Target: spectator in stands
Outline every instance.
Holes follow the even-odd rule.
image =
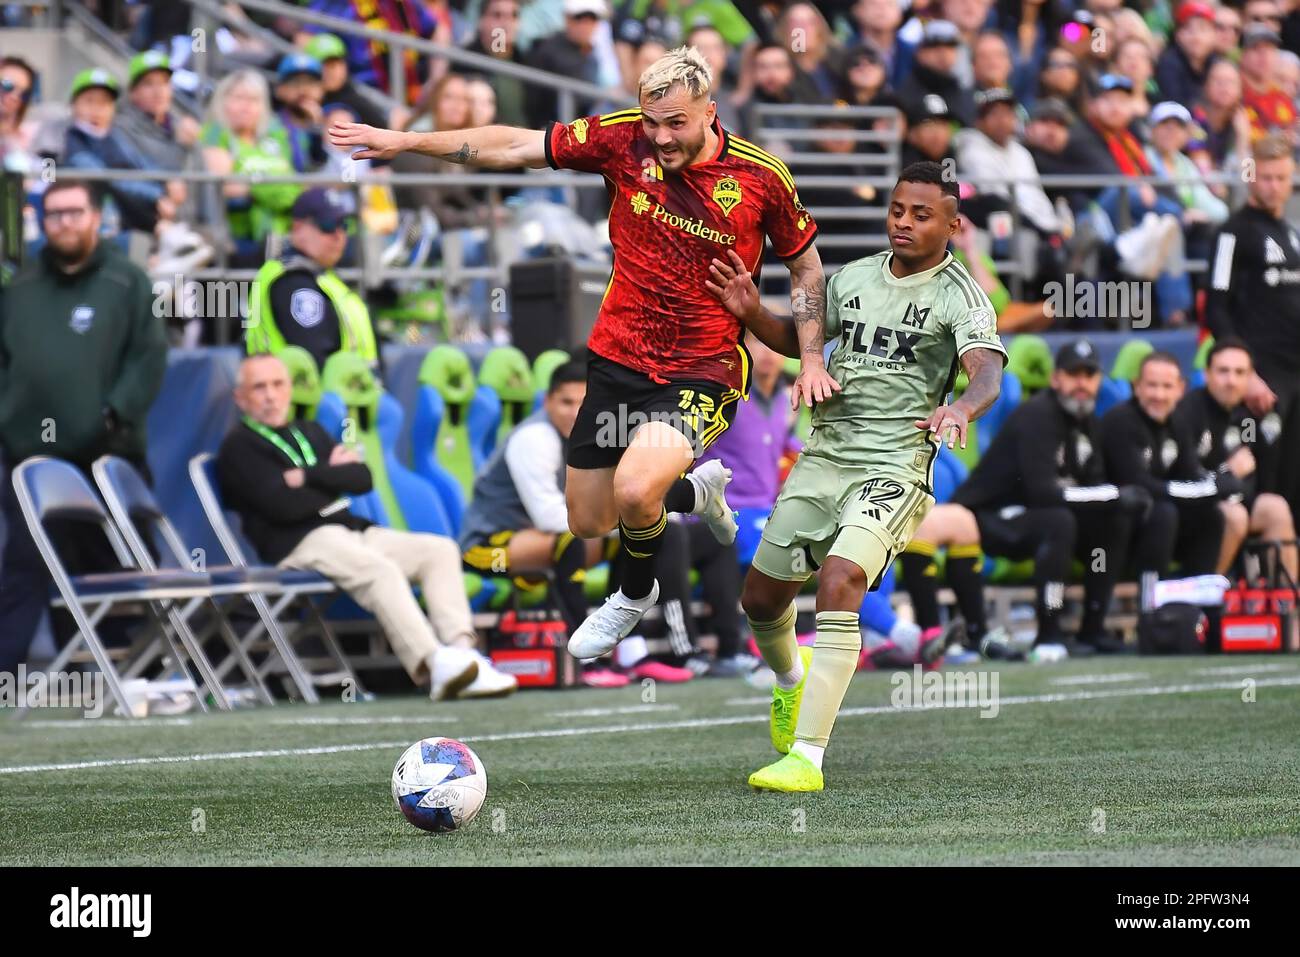
[[[48,455],[69,461],[88,474],[93,461],[105,453],[121,456],[147,476],[145,422],[162,384],[168,352],[163,323],[155,314],[150,279],[111,244],[100,239],[101,196],[92,185],[61,178],[49,184],[41,199],[46,245],[6,287],[0,317],[0,447],[9,470],[33,455]],[[0,574],[0,672],[13,674],[23,662],[49,600],[51,580],[19,509],[12,482],[4,481],[0,496],[7,534]],[[103,537],[70,528],[56,532],[61,556],[73,574],[119,568]],[[69,638],[76,630],[60,617],[55,630]]]
[[[1237,172],[1241,159],[1248,155],[1252,136],[1250,115],[1242,101],[1242,82],[1238,66],[1227,59],[1220,59],[1210,69],[1203,94],[1192,110],[1192,117],[1202,133],[1188,144],[1188,152],[1204,172]],[[1226,197],[1226,187],[1219,187],[1221,199]]]
[[[1158,42],[1151,28],[1136,9],[1129,7],[1120,7],[1110,12],[1114,25],[1111,46],[1117,55],[1121,47],[1130,40],[1139,40],[1145,45],[1148,52],[1154,57],[1155,53],[1163,45],[1162,41]]]
[[[1018,124],[1017,103],[1012,92],[1005,88],[993,88],[976,93],[977,116],[975,129],[960,130],[954,139],[958,174],[963,181],[973,181],[976,195],[983,198],[996,197],[1018,210],[1026,225],[1012,239],[1019,262],[1035,265],[1030,286],[1040,290],[1045,282],[1061,282],[1063,269],[1060,257],[1064,247],[1063,222],[1039,182],[1039,173],[1032,155],[1015,137]],[[1011,184],[1003,183],[1003,179],[1017,181]]]
[[[639,88],[639,79],[642,73],[653,63],[669,51],[663,42],[656,38],[648,38],[637,45],[633,54],[630,67],[631,73],[624,76],[625,92],[631,95],[636,95]]]
[[[1078,58],[1068,50],[1058,48],[1050,51],[1045,60],[1044,67],[1039,77],[1037,98],[1054,98],[1064,103],[1070,109],[1072,121],[1077,121],[1083,117],[1085,110],[1085,99],[1087,90],[1083,82]]]
[[[1287,97],[1290,102],[1295,103],[1300,97],[1300,55],[1288,50],[1281,50],[1278,56],[1277,86]]]
[[[341,193],[314,187],[301,193],[293,203],[288,247],[280,258],[266,262],[257,273],[250,302],[245,344],[249,353],[278,353],[288,345],[300,346],[312,355],[319,370],[336,351],[356,352],[378,371],[379,356],[370,317],[364,301],[333,272],[346,247],[352,212]]]
[[[265,174],[283,176],[293,174],[288,134],[271,112],[268,85],[258,71],[241,69],[220,80],[214,92],[202,136],[204,162],[209,172],[220,174]],[[226,217],[234,247],[233,266],[261,266],[268,234],[284,234],[289,226],[289,211],[301,188],[295,183],[257,183],[227,182],[221,188],[226,205]]]
[[[1061,644],[1072,656],[1121,650],[1122,646],[1106,635],[1104,621],[1134,523],[1152,506],[1151,494],[1139,486],[1117,487],[1106,480],[1094,408],[1102,379],[1096,348],[1084,338],[1065,343],[1057,353],[1050,387],[1020,404],[1010,415],[969,476],[950,500],[974,512],[984,553],[1018,559],[1033,558],[1038,630],[1036,645]],[[1075,640],[1066,640],[1060,621],[1072,555],[1084,561],[1084,616]],[[1099,553],[1107,558],[1101,563],[1094,560]]]
[[[1215,12],[1211,5],[1201,0],[1186,0],[1177,8],[1175,19],[1177,24],[1172,43],[1161,53],[1156,66],[1155,79],[1163,99],[1188,103],[1195,102],[1204,86],[1209,69],[1218,57],[1216,46]]]
[[[897,106],[898,99],[888,88],[887,70],[880,53],[873,47],[864,46],[851,49],[846,56],[845,79],[838,97],[851,106],[877,106],[884,105]]]
[[[1228,575],[1248,533],[1271,541],[1292,542],[1281,549],[1281,560],[1292,581],[1299,581],[1294,519],[1286,500],[1277,494],[1260,491],[1257,482],[1257,462],[1251,446],[1269,438],[1256,427],[1256,421],[1244,402],[1248,387],[1255,374],[1250,352],[1242,340],[1229,337],[1216,341],[1206,357],[1205,386],[1188,392],[1174,413],[1195,439],[1200,467],[1211,473],[1229,473],[1242,483],[1241,499],[1227,498],[1218,503],[1224,518],[1223,540],[1215,571]]]
[[[914,162],[927,161],[946,163],[955,173],[956,163],[952,147],[954,118],[946,101],[937,94],[927,94],[909,107],[907,117],[908,127],[900,161],[903,168]]]
[[[36,125],[27,120],[27,113],[33,96],[37,73],[22,57],[6,56],[0,60],[0,157],[6,170],[25,172],[29,170],[32,162],[32,141]]]
[[[974,48],[982,30],[989,22],[993,0],[941,0],[935,15],[953,24],[958,30],[961,41],[960,53],[954,70],[963,86],[972,89],[976,86],[973,67]],[[1005,80],[998,86],[1010,86]]]
[[[304,53],[286,54],[280,62],[277,71],[277,83],[274,90],[278,117],[287,133],[290,147],[290,161],[297,172],[311,172],[321,167],[326,161],[321,123],[324,93],[321,64],[314,58]]]
[[[564,0],[565,25],[562,30],[538,41],[529,51],[528,64],[538,69],[595,84],[600,83],[600,69],[594,46],[594,39],[599,22],[609,16],[605,0]],[[540,128],[560,117],[559,98],[558,93],[547,90],[538,92],[529,125]],[[591,113],[592,103],[585,98],[575,103],[575,115],[582,116]]]
[[[1247,204],[1229,217],[1215,237],[1206,305],[1206,324],[1218,340],[1234,335],[1245,341],[1256,364],[1244,399],[1266,440],[1272,435],[1280,440],[1257,445],[1260,490],[1278,493],[1287,500],[1293,515],[1300,514],[1300,233],[1284,216],[1292,191],[1296,165],[1290,144],[1281,136],[1262,137],[1253,148],[1255,178],[1249,182]]]
[[[910,56],[901,56],[898,31],[902,21],[902,6],[895,0],[855,0],[850,10],[851,47],[869,47],[878,51],[888,79],[895,82],[900,78],[896,68],[902,59],[910,61]]]
[[[1228,205],[1210,190],[1196,164],[1184,151],[1194,134],[1204,134],[1194,127],[1190,112],[1182,103],[1162,102],[1154,108],[1151,115],[1151,143],[1146,150],[1154,173],[1171,179],[1184,178],[1183,182],[1170,183],[1172,191],[1183,207],[1182,219],[1188,255],[1198,259],[1209,255],[1209,233],[1229,216]]]
[[[1099,78],[1106,70],[1106,62],[1113,50],[1109,41],[1111,35],[1088,9],[1075,9],[1065,20],[1056,39],[1057,49],[1067,51],[1073,55],[1077,61],[1080,80],[1085,95],[1095,90]]]
[[[971,89],[960,82],[955,71],[962,45],[961,36],[956,26],[949,21],[935,20],[926,24],[921,41],[916,51],[910,76],[900,86],[898,92],[904,103],[912,110],[928,95],[937,95],[945,101],[953,119],[965,127],[974,124],[975,110]]]
[[[870,220],[865,212],[869,208],[882,206],[883,200],[879,191],[870,184],[864,182],[852,187],[808,187],[800,191],[803,201],[815,207],[826,207],[840,214],[819,219],[819,229],[823,235],[861,235],[872,231],[873,222],[878,229],[882,219],[878,214]],[[818,176],[863,177],[863,166],[853,159],[859,147],[851,135],[857,124],[849,117],[833,113],[814,120],[814,127],[822,134],[811,145],[816,152],[827,157],[834,156],[843,157],[843,164],[830,166],[821,164],[797,169],[800,174],[807,170]],[[846,217],[841,214],[851,212],[862,214]]]
[[[469,126],[474,127],[490,125],[499,121],[496,90],[488,80],[481,76],[471,76],[467,81],[466,92],[469,103]]]
[[[97,68],[83,71],[74,79],[71,92],[72,122],[67,131],[61,159],[68,167],[86,169],[154,170],[159,169],[114,126],[119,92],[118,80],[105,70]],[[119,210],[125,228],[153,233],[163,221],[174,221],[177,213],[177,192],[162,180],[123,180],[110,183],[107,188]]]
[[[172,171],[188,170],[194,164],[201,127],[195,119],[173,109],[172,71],[168,57],[156,50],[136,55],[130,60],[128,82],[128,100],[120,106],[115,125],[156,168]],[[177,204],[186,203],[185,184],[176,180],[176,188],[168,191]]]
[[[358,0],[311,0],[306,6],[313,11],[353,21],[360,25],[433,40],[448,45],[454,45],[454,33],[449,11],[420,0],[389,0],[381,5]],[[388,44],[382,41],[354,35],[347,38],[349,73],[355,81],[391,94],[395,87],[389,75],[391,59]],[[435,67],[445,68],[445,61],[430,63],[432,59],[407,48],[401,57],[402,69],[398,87],[404,86],[404,102],[417,103],[427,80],[436,79],[430,72]],[[322,28],[306,27],[309,33],[324,32]]]
[[[513,678],[497,672],[475,648],[478,642],[463,585],[460,551],[453,540],[437,535],[412,533],[378,526],[348,511],[349,497],[372,491],[371,472],[354,449],[334,442],[316,421],[290,419],[290,379],[284,364],[272,354],[247,356],[241,364],[234,396],[242,417],[221,444],[215,463],[223,497],[242,519],[243,529],[262,559],[284,568],[312,570],[328,578],[374,615],[406,672],[417,685],[429,681],[431,699],[507,695],[518,686]],[[411,591],[410,582],[419,583],[427,610],[427,618]]]
[[[686,44],[699,50],[709,65],[714,77],[711,94],[716,104],[719,121],[728,131],[739,129],[740,115],[734,84],[731,80],[727,47],[720,31],[708,24],[692,28],[687,35]]]
[[[1144,357],[1133,385],[1133,397],[1111,408],[1100,420],[1100,433],[1107,477],[1118,486],[1135,485],[1146,489],[1154,499],[1151,509],[1134,523],[1132,554],[1141,587],[1143,610],[1150,609],[1154,581],[1167,577],[1173,559],[1179,560],[1182,578],[1215,572],[1225,524],[1219,501],[1241,492],[1241,483],[1231,474],[1205,471],[1198,460],[1195,435],[1173,412],[1186,387],[1176,357],[1157,350]]]
[[[966,266],[972,277],[989,298],[994,308],[999,332],[1007,333],[1040,331],[1050,325],[1055,316],[1048,300],[1013,301],[1010,292],[998,276],[993,259],[981,248],[977,230],[964,213],[959,218],[960,225],[950,241],[954,258]],[[1042,290],[1042,285],[1036,280],[1030,286],[1036,294]]]
[[[813,102],[834,97],[840,87],[844,70],[844,53],[822,13],[810,3],[796,2],[786,8],[777,22],[775,38],[789,50],[797,72],[796,86],[798,102]]]
[[[1282,32],[1285,48],[1300,55],[1300,6],[1296,5],[1295,0],[1290,1],[1289,10],[1283,19]]]
[[[1215,51],[1221,59],[1229,58],[1234,60],[1238,56],[1243,25],[1241,12],[1234,7],[1223,5],[1215,8]]]
[[[612,30],[625,80],[639,78],[640,72],[631,72],[629,65],[636,50],[647,39],[657,39],[670,49],[682,45],[691,29],[700,25],[712,27],[720,33],[727,47],[738,52],[743,60],[749,56],[748,48],[757,42],[755,28],[731,0],[712,0],[700,3],[671,0],[617,0],[613,15]]]
[[[1013,65],[1009,45],[1005,37],[996,30],[985,30],[976,35],[971,50],[972,85],[975,91],[997,88],[1006,88],[1015,89],[1016,81],[1013,75]]]
[[[517,43],[521,5],[520,0],[485,0],[480,11],[475,36],[465,50],[521,66],[525,64],[525,59]],[[528,125],[530,115],[537,112],[529,109],[529,98],[536,95],[525,82],[517,78],[494,72],[487,75],[496,96],[497,114],[504,125],[519,127]]]
[[[511,576],[551,572],[554,577],[554,600],[571,634],[585,620],[588,608],[583,585],[584,571],[602,558],[601,540],[578,540],[570,533],[564,489],[565,468],[563,450],[586,392],[586,370],[582,363],[570,361],[554,369],[541,408],[520,423],[499,445],[475,481],[473,494],[463,518],[460,544],[466,566],[480,573]]]
[[[407,118],[407,111],[399,107],[390,112],[386,111],[373,99],[363,93],[350,76],[346,44],[338,36],[328,33],[319,33],[311,36],[302,51],[320,63],[321,71],[322,103],[343,104],[350,108],[360,121],[368,124],[399,127],[404,125]]]
[[[1240,63],[1243,89],[1243,102],[1250,117],[1254,140],[1271,132],[1283,133],[1294,148],[1296,144],[1297,114],[1296,105],[1277,85],[1280,37],[1273,29],[1262,24],[1253,24],[1246,27],[1243,36],[1243,50]]]
[[[796,102],[796,73],[793,59],[785,46],[774,43],[761,46],[755,51],[753,72],[754,80],[753,91],[742,112],[745,134],[753,138],[764,123],[755,107],[759,105],[788,105]],[[788,121],[783,118],[779,125],[785,125]],[[782,151],[777,147],[778,156]]]
[[[1151,111],[1152,102],[1150,98],[1155,89],[1153,78],[1155,64],[1151,47],[1145,41],[1135,38],[1131,38],[1117,45],[1114,60],[1114,67],[1117,74],[1127,77],[1133,83],[1133,91],[1131,99],[1131,111],[1136,122],[1144,121]]]
[[[1144,183],[1137,186],[1105,188],[1098,193],[1089,223],[1112,251],[1120,269],[1129,276],[1156,281],[1156,293],[1162,322],[1174,326],[1186,321],[1192,306],[1192,287],[1184,268],[1183,207],[1167,188]],[[1130,128],[1132,83],[1125,77],[1107,73],[1100,81],[1100,93],[1089,103],[1088,122],[1071,133],[1069,148],[1080,172],[1121,175],[1125,177],[1152,176],[1153,170],[1144,148]]]
[[[1078,171],[1068,148],[1074,116],[1065,102],[1053,97],[1037,100],[1030,111],[1029,121],[1025,128],[1023,139],[1040,174],[1048,176],[1067,175]],[[1045,191],[1054,204],[1062,197],[1066,200],[1071,210],[1082,210],[1087,204],[1087,193],[1053,186]]]

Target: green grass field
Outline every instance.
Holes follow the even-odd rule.
[[[738,680],[658,687],[655,702],[642,702],[643,688],[522,693],[501,701],[438,704],[414,697],[129,722],[64,720],[39,712],[22,724],[0,718],[0,864],[370,864],[1090,864],[1300,864],[1300,659],[1284,657],[1126,658],[1045,666],[1009,665],[999,669],[1000,712],[988,719],[972,708],[894,709],[889,674],[860,674],[852,684],[827,759],[827,792],[810,795],[755,794],[744,784],[747,773],[775,757],[766,739],[765,696]],[[468,828],[450,835],[426,835],[407,824],[390,800],[388,776],[405,745],[432,734],[466,739],[487,765],[491,789],[484,810]],[[1255,700],[1242,701],[1249,678]]]

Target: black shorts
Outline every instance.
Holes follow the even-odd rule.
[[[652,421],[665,421],[689,438],[696,458],[730,427],[742,394],[720,383],[703,380],[682,380],[661,384],[642,373],[592,353],[588,366],[587,392],[568,441],[567,465],[580,470],[616,467],[639,426]]]

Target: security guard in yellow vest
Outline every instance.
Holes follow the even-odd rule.
[[[315,187],[300,194],[291,208],[290,246],[280,258],[265,263],[258,272],[250,301],[246,346],[249,353],[278,352],[290,344],[306,349],[321,368],[328,357],[339,351],[353,351],[377,368],[379,360],[376,342],[367,307],[362,299],[338,277],[333,268],[343,254],[347,240],[347,228],[351,215],[341,194]]]

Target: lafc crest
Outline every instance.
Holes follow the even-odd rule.
[[[716,182],[713,191],[712,198],[716,202],[728,218],[733,209],[740,204],[743,198],[740,185],[736,179],[731,177],[724,177]]]
[[[587,139],[589,124],[585,118],[577,118],[571,124],[571,128],[576,139],[579,144],[585,144]]]

